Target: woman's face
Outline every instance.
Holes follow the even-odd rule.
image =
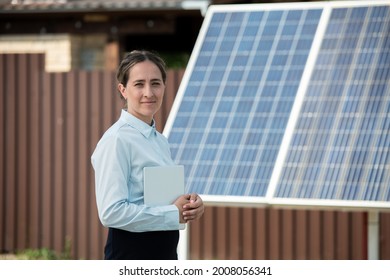
[[[118,88],[124,98],[127,100],[128,112],[146,123],[151,124],[154,115],[159,109],[161,105],[165,90],[165,85],[162,79],[161,73],[158,67],[152,62],[147,60],[134,65],[129,71],[129,79],[127,85],[119,84]]]

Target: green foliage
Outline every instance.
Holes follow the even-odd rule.
[[[64,251],[59,254],[57,253],[53,250],[47,248],[31,249],[27,249],[20,252],[16,255],[17,259],[22,260],[70,260],[71,258],[71,242],[70,238],[67,238],[65,242]]]
[[[167,68],[172,69],[185,68],[187,65],[190,55],[187,53],[160,53],[161,57],[163,58],[166,63]]]
[[[61,259],[66,260],[70,260],[71,258],[71,251],[72,243],[70,238],[68,236],[65,241],[64,251],[61,254]]]
[[[52,250],[45,248],[42,248],[38,249],[28,249],[24,250],[17,254],[17,258],[19,259],[30,260],[57,260],[59,259],[56,253]]]

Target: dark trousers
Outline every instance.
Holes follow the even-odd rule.
[[[177,248],[179,237],[179,230],[169,231],[135,232],[131,232],[113,228],[109,228],[107,241],[104,252],[106,260],[177,260]]]

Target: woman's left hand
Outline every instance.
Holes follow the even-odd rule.
[[[203,202],[201,198],[198,194],[194,193],[190,194],[189,195],[189,199],[188,197],[189,202],[183,206],[184,211],[183,212],[184,219],[186,222],[190,222],[194,220],[198,219],[203,215],[204,211],[204,206]]]

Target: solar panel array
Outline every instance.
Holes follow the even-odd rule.
[[[350,4],[343,6],[336,3],[292,4],[288,7],[277,4],[264,4],[211,6],[208,11],[184,77],[169,120],[167,132],[175,161],[185,166],[188,191],[217,196],[300,199],[320,199],[381,201],[390,202],[390,154],[389,150],[390,100],[390,4]]]

